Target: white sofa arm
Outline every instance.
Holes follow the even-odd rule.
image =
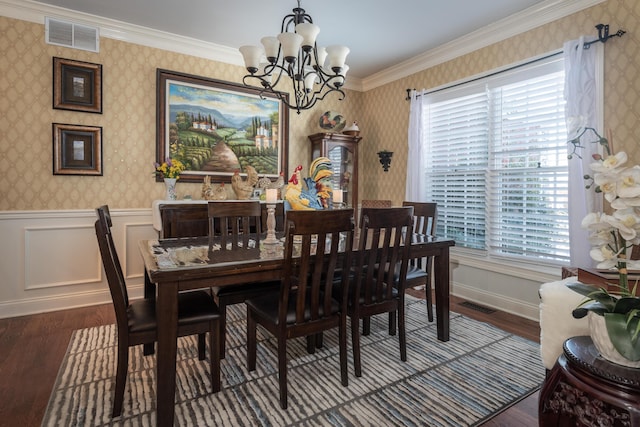
[[[586,318],[578,319],[573,318],[572,312],[580,303],[584,299],[583,296],[573,291],[566,286],[567,283],[577,282],[577,277],[570,277],[559,281],[542,284],[539,290],[540,300],[540,348],[542,361],[546,369],[552,369],[558,357],[562,354],[564,340],[576,336],[589,335],[589,326]]]

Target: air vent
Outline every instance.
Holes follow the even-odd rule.
[[[99,28],[93,27],[46,17],[45,22],[46,42],[50,44],[90,51],[95,52],[99,52]]]
[[[467,301],[462,301],[464,302],[459,303],[459,305],[487,314],[491,314],[497,312],[494,309],[471,302]]]

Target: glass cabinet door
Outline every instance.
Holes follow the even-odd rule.
[[[343,146],[339,145],[329,149],[327,157],[330,159],[333,167],[333,174],[332,178],[333,188],[343,190],[343,200],[345,204],[345,207],[352,207],[353,183],[353,152]]]

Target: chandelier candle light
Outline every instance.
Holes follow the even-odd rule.
[[[246,68],[250,74],[244,76],[243,83],[247,86],[251,86],[246,82],[255,79],[264,87],[261,93],[266,92],[274,94],[286,105],[300,114],[300,110],[309,109],[331,92],[341,93],[340,101],[346,96],[342,89],[344,85],[345,77],[349,67],[345,63],[346,57],[350,51],[348,47],[337,45],[318,47],[315,42],[321,28],[314,24],[312,18],[300,6],[300,0],[298,0],[298,6],[292,10],[292,14],[286,15],[282,21],[281,32],[277,37],[270,36],[261,38],[262,46],[241,46],[239,50],[243,56]],[[288,101],[281,90],[284,85],[278,86],[284,76],[290,78],[294,92],[294,103]],[[267,63],[261,62],[266,55]]]

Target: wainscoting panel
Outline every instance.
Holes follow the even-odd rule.
[[[102,281],[102,267],[93,227],[83,225],[64,227],[29,227],[24,229],[24,254],[25,260],[24,264],[25,290],[94,283]]]
[[[0,211],[0,235],[7,244],[0,246],[0,269],[2,276],[0,287],[0,318],[11,317],[105,303],[109,303],[111,299],[99,254],[94,226],[96,213],[92,210],[39,211]],[[151,209],[136,209],[122,210],[112,209],[113,234],[131,298],[142,297],[144,268],[138,247],[139,240],[157,238],[157,232],[153,229]]]
[[[101,264],[94,230],[95,212],[88,209],[56,211],[0,211],[0,234],[5,244],[0,246],[0,318],[5,318],[112,302]],[[492,263],[463,255],[454,247],[451,258],[452,294],[457,295],[493,308],[519,314],[535,320],[538,316],[538,290],[540,283],[560,279],[560,268],[553,268],[548,271],[525,269],[496,262]],[[112,209],[113,233],[131,299],[143,296],[144,270],[138,246],[140,240],[157,238],[157,231],[152,227],[152,209]]]

